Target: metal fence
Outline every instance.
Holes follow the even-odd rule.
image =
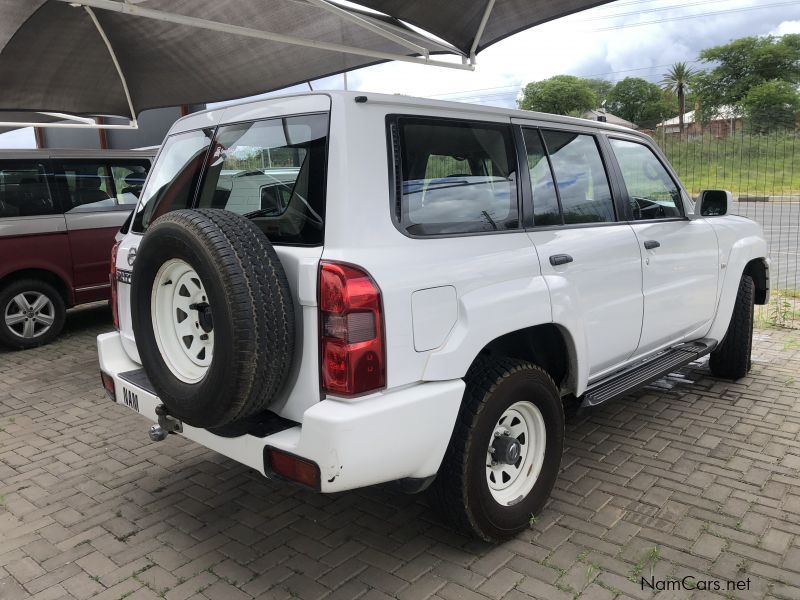
[[[654,139],[661,146],[690,192],[696,196],[702,189],[726,189],[734,193],[737,214],[753,219],[761,224],[768,242],[772,261],[771,274],[772,298],[769,305],[758,310],[758,317],[762,324],[800,329],[800,130],[779,130],[758,134],[740,126],[738,130],[733,129],[720,136],[717,131],[695,134],[670,134],[655,132]]]

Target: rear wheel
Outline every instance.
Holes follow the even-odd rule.
[[[722,342],[711,353],[709,361],[709,368],[716,377],[736,380],[745,377],[751,368],[752,338],[753,334],[755,286],[753,279],[748,275],[744,275],[741,279],[729,328]]]
[[[500,541],[511,537],[528,526],[531,517],[542,509],[557,478],[563,448],[564,414],[557,388],[550,376],[538,366],[512,359],[478,360],[465,377],[467,385],[463,402],[446,455],[430,491],[431,502],[441,515],[459,529],[488,541]]]
[[[10,283],[0,291],[0,342],[9,347],[16,349],[25,349],[47,344],[57,337],[64,325],[66,309],[63,297],[50,283],[34,279],[22,279]]]

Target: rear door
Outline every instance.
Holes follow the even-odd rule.
[[[719,259],[717,238],[711,226],[704,220],[691,220],[686,217],[685,194],[675,177],[652,147],[641,139],[612,136],[607,139],[624,185],[625,209],[638,242],[643,266],[644,316],[641,339],[636,355],[642,355],[679,342],[710,324],[715,312]]]
[[[21,269],[37,268],[47,270],[59,276],[68,285],[72,277],[70,249],[67,236],[65,219],[60,206],[51,189],[51,182],[48,177],[49,163],[44,160],[2,160],[0,164],[0,258],[0,277]]]
[[[641,258],[636,236],[628,223],[618,220],[614,194],[599,148],[597,136],[590,130],[561,130],[524,126],[522,132],[528,159],[528,173],[532,218],[528,223],[528,234],[537,249],[542,272],[550,290],[554,322],[567,326],[579,338],[574,341],[585,348],[588,361],[589,379],[594,378],[628,360],[637,348],[643,315]]]
[[[134,207],[148,167],[147,161],[135,160],[127,161],[83,160],[55,161],[55,181],[63,199],[66,222],[73,261],[74,281],[77,303],[102,299],[107,296],[109,285],[108,277],[110,252],[116,234]]]

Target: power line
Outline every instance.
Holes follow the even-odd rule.
[[[463,96],[466,97],[479,97],[476,93],[485,91],[492,92],[495,90],[514,88],[521,89],[523,84],[521,80],[507,85],[463,90],[428,95],[428,97],[435,98],[441,98],[447,96],[455,96],[462,97],[463,94],[474,94],[471,96]],[[594,78],[599,78],[611,75],[621,74],[625,73],[671,67],[673,64],[663,64],[659,65],[654,65],[646,67],[638,67],[607,72],[584,75],[576,75],[574,76],[587,79]],[[696,60],[687,60],[686,63],[697,63],[702,61]]]
[[[623,24],[588,30],[582,30],[588,32],[602,32],[627,28],[638,27],[668,22],[692,19],[711,16],[715,16],[777,7],[793,5],[797,6],[797,0],[773,3],[756,6],[726,9],[719,11],[713,11],[688,15],[683,15],[644,22]]]
[[[612,18],[637,15],[674,10],[690,7],[711,4],[718,4],[722,2],[730,2],[730,0],[696,0],[696,1],[680,4],[643,9],[626,12],[609,14],[605,14],[578,19],[577,21],[583,22],[610,19]],[[748,7],[738,7],[741,8],[750,8]]]

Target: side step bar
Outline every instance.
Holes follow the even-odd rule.
[[[712,351],[716,343],[711,340],[704,339],[679,345],[611,376],[591,386],[584,395],[581,408],[594,407],[608,400],[622,396],[644,386],[705,355]]]

